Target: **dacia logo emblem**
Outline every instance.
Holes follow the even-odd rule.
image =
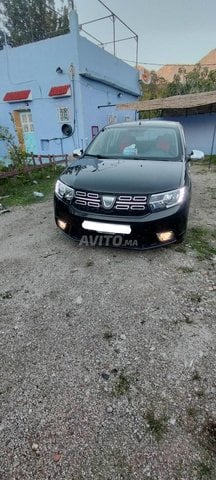
[[[116,198],[117,197],[111,196],[102,196],[102,204],[105,209],[111,209],[114,205]]]

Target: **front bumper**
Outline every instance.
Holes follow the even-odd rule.
[[[89,212],[80,211],[76,208],[63,202],[55,194],[54,198],[55,220],[58,226],[58,220],[66,222],[66,226],[64,232],[82,245],[103,246],[101,245],[125,248],[130,248],[145,249],[154,248],[182,241],[186,233],[189,208],[189,200],[182,204],[163,211],[147,214],[144,216],[135,216],[131,217],[121,216],[114,216]],[[82,227],[83,220],[87,220],[106,223],[131,225],[131,233],[123,235],[116,234],[112,235],[98,233],[91,230],[87,230]],[[173,232],[173,239],[162,242],[158,239],[157,234],[169,231]]]

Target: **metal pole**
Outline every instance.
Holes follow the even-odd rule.
[[[133,38],[135,37],[133,36],[129,36],[131,37],[126,37],[116,40],[115,38],[115,44],[117,44],[117,43],[132,39]],[[103,42],[103,45],[108,45],[113,44],[113,41],[109,42]]]
[[[115,57],[116,55],[116,41],[115,26],[115,17],[113,14],[112,18],[113,22],[113,53]]]
[[[102,0],[98,0],[100,4],[101,3],[112,15],[115,15],[115,19],[116,18],[129,30],[135,35],[133,36],[137,36],[136,32],[135,32],[122,20],[121,19],[121,18],[117,16],[119,15],[114,14],[114,12],[108,7],[106,7],[108,6],[104,4]]]
[[[98,42],[99,45],[103,46],[104,44],[94,36],[93,35],[89,33],[85,30],[82,28],[81,30],[87,35],[91,38]]]
[[[85,23],[80,24],[81,29],[83,25],[86,25],[97,22],[101,20],[113,17],[113,15],[109,14],[111,15],[107,15],[96,19],[91,20],[87,22],[83,22]]]
[[[213,154],[214,144],[216,132],[216,123],[214,129],[213,133],[213,137],[212,141],[211,150],[209,161],[209,166],[208,164],[209,169],[211,168],[212,156]]]
[[[61,150],[62,157],[64,155],[63,148],[63,138],[60,138]]]
[[[4,45],[7,46],[7,38],[6,33],[7,32],[3,31],[4,39]]]
[[[138,65],[138,35],[136,35],[136,68]]]

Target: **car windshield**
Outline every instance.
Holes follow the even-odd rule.
[[[179,136],[177,131],[174,127],[154,126],[145,126],[142,125],[134,127],[129,126],[127,127],[116,126],[103,129],[86,150],[86,154],[106,158],[126,158],[164,160],[181,160],[182,151],[181,150]]]

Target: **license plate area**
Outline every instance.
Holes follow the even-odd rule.
[[[86,220],[82,222],[82,228],[100,233],[113,234],[111,235],[119,234],[126,235],[131,233],[131,226],[129,225],[119,224],[105,223]]]

